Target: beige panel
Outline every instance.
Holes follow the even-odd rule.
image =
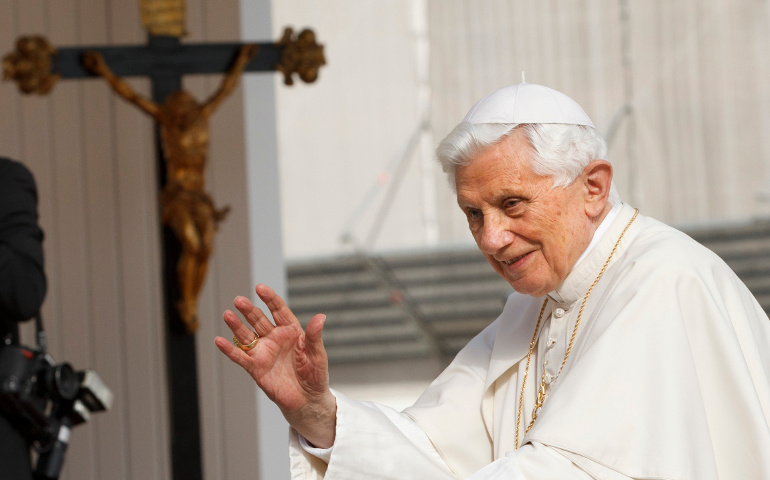
[[[21,112],[23,102],[21,94],[15,84],[5,83],[0,90],[0,103],[5,114],[0,121],[0,137],[2,148],[2,154],[26,164],[32,171],[33,175],[37,176],[37,172],[44,169],[41,161],[30,160],[25,154],[22,135],[24,128]],[[20,23],[20,16],[16,2],[7,2],[2,5],[3,10],[0,22],[4,22],[1,34],[3,39],[2,47],[3,55],[15,50],[16,38],[23,32],[29,32],[28,28]],[[32,321],[20,325],[20,332],[23,343],[34,344],[34,326]],[[26,24],[30,24],[30,20],[25,20]],[[44,305],[43,310],[44,316],[46,311]],[[40,188],[37,192],[40,196]]]
[[[256,452],[256,403],[254,385],[244,380],[242,372],[220,353],[213,345],[213,337],[228,334],[221,319],[222,310],[231,308],[232,298],[237,294],[249,294],[247,223],[244,200],[246,196],[242,120],[242,94],[240,86],[219,108],[212,118],[210,125],[211,140],[209,160],[207,168],[207,188],[218,206],[231,205],[231,212],[222,224],[215,238],[215,247],[199,307],[200,328],[197,337],[198,366],[204,478],[254,479],[254,466],[244,459],[252,458]],[[238,2],[232,1],[215,4],[198,1],[188,3],[188,19],[189,41],[237,41]],[[201,101],[209,97],[221,84],[223,75],[187,76],[183,85]]]
[[[26,162],[33,171],[39,184],[41,222],[46,233],[46,267],[50,288],[43,311],[52,354],[58,361],[67,360],[77,368],[94,368],[117,396],[112,411],[93,416],[89,423],[74,430],[62,478],[103,479],[170,479],[169,438],[165,357],[161,314],[159,234],[154,139],[151,119],[115,96],[100,79],[60,82],[48,97],[22,97],[13,84],[4,84],[0,90],[0,105],[5,113],[0,128],[3,154]],[[212,123],[212,158],[220,159],[209,170],[209,187],[218,203],[234,205],[233,212],[217,237],[218,245],[201,305],[202,323],[199,345],[206,478],[253,478],[251,465],[242,459],[252,457],[256,449],[254,388],[213,348],[213,335],[222,333],[221,312],[236,293],[249,293],[249,271],[241,97],[240,89],[224,104]],[[137,1],[71,0],[52,3],[34,0],[5,2],[0,7],[0,40],[3,52],[11,50],[17,33],[43,33],[57,45],[140,44],[146,37],[139,24]],[[237,40],[238,1],[218,2],[199,0],[190,3],[191,35],[186,41]],[[222,76],[193,79],[190,89],[204,99],[218,86]],[[133,78],[129,84],[148,96],[149,81]],[[24,340],[31,343],[31,328],[25,328]]]
[[[82,112],[80,98],[81,88],[74,82],[61,82],[51,94],[51,111],[52,173],[54,177],[54,190],[50,192],[54,198],[53,217],[57,239],[53,246],[59,279],[67,279],[56,284],[60,300],[56,311],[59,336],[56,343],[60,346],[56,359],[68,361],[78,369],[94,364],[90,349],[82,346],[92,344],[91,319],[88,314],[88,284],[87,270],[89,263],[87,248],[85,207],[86,203],[85,166],[83,160],[81,130]],[[68,478],[94,478],[95,456],[93,430],[92,425],[76,430],[77,438],[68,450],[67,468]],[[49,25],[48,37],[54,45],[71,45],[77,39],[73,1],[64,1],[49,5],[48,15],[57,20]]]
[[[218,232],[214,239],[215,247],[209,265],[209,269],[198,306],[199,326],[196,342],[199,391],[199,396],[202,458],[201,462],[205,478],[226,478],[224,460],[223,441],[219,427],[223,424],[221,406],[221,395],[224,389],[216,375],[214,365],[213,338],[214,323],[218,321],[217,308],[216,301],[213,297],[211,286],[217,271],[217,258],[221,249],[221,236]],[[203,0],[187,1],[187,25],[188,35],[185,40],[191,42],[203,42],[212,40],[207,37],[206,26],[208,21]],[[183,79],[183,87],[193,94],[198,101],[203,102],[215,91],[219,84],[220,76],[212,75],[190,75]],[[210,124],[210,146],[208,162],[206,169],[206,189],[212,196],[217,207],[223,204],[218,191],[212,191],[211,179],[213,164],[219,160],[215,154],[215,146],[220,142],[215,126],[218,122],[214,119]],[[221,107],[214,115],[215,119],[221,116]],[[225,222],[230,223],[230,217]]]
[[[96,416],[87,428],[92,428],[94,437],[93,458],[94,479],[128,479],[128,424],[126,395],[128,390],[124,373],[126,366],[126,350],[122,333],[124,319],[120,315],[120,284],[117,203],[115,187],[117,183],[114,150],[114,112],[112,95],[100,80],[77,80],[82,102],[82,122],[83,154],[85,162],[87,231],[90,260],[88,267],[89,312],[92,326],[92,361],[89,365],[103,378],[115,396],[115,402],[110,412]],[[78,29],[81,42],[87,45],[99,45],[108,42],[105,3],[100,0],[79,1],[78,10]]]
[[[254,479],[254,465],[247,461],[256,454],[256,401],[254,385],[243,378],[243,372],[222,355],[213,345],[213,337],[228,334],[220,315],[225,308],[232,308],[232,300],[236,294],[249,294],[249,258],[247,237],[246,194],[242,123],[243,119],[242,93],[240,85],[212,117],[210,125],[211,142],[209,160],[207,167],[207,187],[217,206],[231,205],[231,211],[215,237],[215,247],[199,307],[200,328],[197,337],[198,366],[204,477],[213,478]],[[238,39],[237,31],[233,26],[238,24],[238,1],[213,4],[199,1],[188,3],[188,19],[189,41],[233,41]],[[221,84],[223,75],[187,76],[183,85],[201,101],[209,97]]]
[[[127,387],[124,413],[127,417],[128,435],[128,470],[125,474],[130,478],[169,478],[170,471],[166,376],[160,291],[159,240],[155,155],[151,119],[121,99],[113,97],[115,140],[114,152],[118,182],[116,188],[119,221],[118,244],[120,255],[119,269],[121,273],[120,300],[123,336],[126,340],[126,371]],[[135,44],[144,42],[145,35],[140,26],[137,6],[133,1],[110,2],[109,19],[110,44]],[[149,96],[149,81],[142,79],[129,81],[132,87],[145,96]]]
[[[160,280],[158,242],[157,191],[155,185],[155,164],[148,119],[128,105],[119,104],[115,106],[117,135],[116,142],[118,213],[120,219],[119,238],[121,281],[122,333],[126,341],[126,372],[128,388],[126,399],[129,433],[129,471],[132,478],[164,478],[163,472],[168,468],[167,398],[165,384],[165,360],[162,352],[163,344],[162,311],[159,292]],[[147,82],[133,81],[132,85],[147,94]]]
[[[27,165],[35,176],[39,194],[39,218],[46,235],[44,250],[46,261],[46,273],[49,279],[57,278],[58,270],[54,248],[58,234],[55,228],[54,201],[54,181],[52,157],[50,108],[51,104],[50,97],[26,96],[19,95],[18,101],[19,115],[16,120],[19,125],[19,160]],[[46,31],[43,15],[44,2],[37,0],[16,3],[16,17],[17,31],[22,34]],[[50,287],[41,313],[44,319],[53,318],[59,309],[58,305],[59,295],[57,289]],[[61,351],[59,342],[58,327],[55,321],[46,321],[46,328],[51,340],[49,344],[50,350],[54,355]],[[31,336],[25,335],[25,339],[30,342],[34,341]]]
[[[226,221],[221,225],[215,240],[215,251],[201,303],[201,327],[198,336],[199,388],[201,401],[206,473],[206,478],[254,479],[254,465],[244,461],[256,455],[256,391],[253,384],[239,367],[233,364],[214,347],[213,338],[218,335],[227,337],[229,332],[222,321],[222,312],[227,308],[232,308],[232,300],[237,295],[249,296],[253,289],[249,276],[248,229],[248,219],[244,200],[246,191],[243,157],[243,132],[241,128],[227,128],[241,124],[243,115],[240,90],[223,105],[212,123],[212,173],[209,177],[209,187],[220,205],[231,205],[231,211]],[[215,465],[220,469],[216,473],[209,468]]]
[[[227,336],[228,331],[222,320],[222,310],[232,307],[232,300],[237,294],[248,295],[253,291],[249,269],[247,196],[243,121],[244,120],[242,83],[223,104],[211,121],[212,138],[208,187],[219,205],[229,205],[231,210],[227,220],[222,224],[215,240],[216,249],[206,288],[208,306],[208,315],[203,318],[198,344],[199,372],[199,388],[201,399],[204,440],[204,463],[206,479],[224,478],[238,480],[254,480],[256,466],[249,460],[255,457],[257,449],[256,408],[256,389],[240,368],[233,364],[213,346],[213,337],[217,335]],[[237,0],[222,2],[206,2],[203,8],[207,41],[232,41],[240,38],[237,32],[239,5]],[[212,77],[209,88],[218,88],[222,75]],[[217,471],[210,470],[209,465],[219,465]],[[247,75],[276,75],[271,73]]]
[[[0,105],[4,114],[0,116],[0,155],[21,160],[21,155],[19,111],[20,98],[18,88],[13,84],[4,81],[0,86]],[[14,50],[17,33],[16,2],[12,1],[0,2],[0,52],[4,55]]]

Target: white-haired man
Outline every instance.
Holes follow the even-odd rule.
[[[315,316],[304,331],[283,301],[263,284],[256,291],[271,311],[276,326],[243,296],[234,303],[259,336],[259,340],[230,310],[224,315],[240,350],[221,337],[215,341],[222,351],[245,369],[280,408],[292,427],[291,464],[295,479],[627,479],[770,479],[770,320],[743,284],[718,257],[683,234],[622,203],[614,188],[605,144],[582,109],[569,97],[540,85],[520,84],[497,90],[479,101],[438,148],[438,157],[448,175],[477,244],[495,271],[515,288],[499,318],[467,345],[413,406],[400,413],[376,404],[356,402],[328,389],[327,362],[321,339],[324,315]]]

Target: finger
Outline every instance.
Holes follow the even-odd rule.
[[[232,344],[229,340],[222,337],[215,337],[215,343],[219,350],[226,355],[229,359],[243,368],[253,377],[252,367],[253,369],[253,362],[249,356]]]
[[[228,310],[224,312],[223,317],[225,322],[239,342],[244,345],[250,344],[255,338],[255,332],[242,323],[239,317],[233,312]]]
[[[260,283],[256,288],[256,293],[269,309],[272,315],[276,325],[290,325],[294,323],[298,323],[298,320],[281,297],[275,293],[273,289]]]
[[[274,327],[269,318],[247,298],[242,296],[239,296],[234,299],[234,305],[241,313],[248,322],[260,336],[266,336]]]

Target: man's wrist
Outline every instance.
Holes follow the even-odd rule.
[[[303,438],[314,448],[325,449],[332,447],[334,443],[336,431],[336,398],[330,391],[319,402],[310,404],[304,407],[300,411],[289,413],[283,413],[289,423],[299,434]]]

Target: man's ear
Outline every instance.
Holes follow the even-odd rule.
[[[582,176],[584,181],[586,214],[592,218],[596,217],[602,213],[607,205],[613,174],[613,170],[610,163],[604,160],[594,160],[583,169]]]

